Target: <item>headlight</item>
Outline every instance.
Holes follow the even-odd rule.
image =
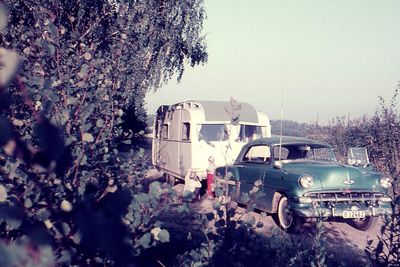
[[[379,181],[380,186],[385,189],[387,189],[391,188],[392,184],[391,178],[386,176],[382,177]]]
[[[304,175],[300,177],[299,181],[300,185],[304,188],[309,188],[313,186],[314,182],[314,180],[312,176],[308,175]]]

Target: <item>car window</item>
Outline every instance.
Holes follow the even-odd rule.
[[[288,156],[289,152],[288,148],[282,146],[280,150],[280,146],[274,146],[274,159],[277,160],[286,160]],[[280,154],[281,152],[281,156],[279,156]]]
[[[332,161],[336,161],[336,159],[332,150],[330,147],[316,147],[318,148],[314,148],[310,149],[306,155],[306,158],[310,159],[321,160]]]
[[[263,163],[270,162],[271,154],[270,147],[267,145],[254,145],[256,146],[251,146],[244,155],[242,159],[242,161],[249,162]]]
[[[318,145],[298,144],[287,144],[282,146],[281,150],[279,145],[275,145],[273,151],[273,155],[275,160],[289,160],[306,159],[321,160],[332,161],[336,161],[334,154],[331,147],[327,147]]]

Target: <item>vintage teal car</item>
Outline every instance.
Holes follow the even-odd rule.
[[[369,229],[378,216],[391,213],[391,199],[388,192],[393,184],[391,178],[381,174],[364,164],[345,165],[337,162],[331,146],[326,143],[308,139],[292,137],[272,137],[252,141],[243,147],[234,164],[230,166],[217,168],[216,175],[221,178],[228,174],[229,193],[233,200],[244,205],[249,196],[258,191],[257,196],[254,201],[257,209],[273,214],[281,228],[289,232],[296,232],[307,218],[340,218],[349,222],[356,228],[364,231]],[[353,158],[348,161],[351,163],[361,163],[351,152]]]

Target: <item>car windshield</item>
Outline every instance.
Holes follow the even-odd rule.
[[[310,144],[285,144],[281,146],[276,144],[273,151],[275,160],[289,160],[308,159],[317,160],[332,161],[336,161],[336,158],[331,147],[327,146]]]

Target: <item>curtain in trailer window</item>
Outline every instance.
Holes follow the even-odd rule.
[[[182,124],[182,126],[181,139],[184,140],[189,141],[190,139],[190,123],[186,122]]]
[[[223,124],[202,124],[204,125],[199,125],[199,141],[203,140],[207,142],[214,141],[223,141],[228,139],[228,132],[225,125]]]
[[[161,138],[164,139],[168,139],[169,135],[169,129],[168,124],[164,124],[162,125],[161,134]]]

